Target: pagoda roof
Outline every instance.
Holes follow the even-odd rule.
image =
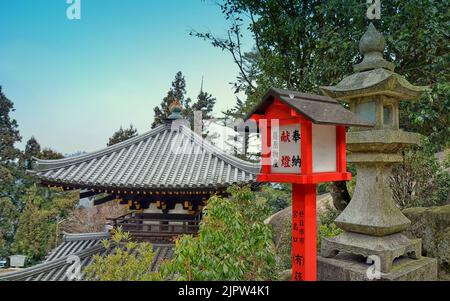
[[[400,99],[417,99],[423,92],[428,90],[429,88],[425,86],[415,86],[410,83],[402,76],[392,71],[382,68],[367,70],[369,71],[358,72],[346,77],[339,83],[335,86],[325,86],[321,87],[322,92],[328,96],[337,98],[343,100],[347,100],[364,96],[366,97],[372,95],[385,95],[394,97]]]
[[[260,168],[259,165],[247,162],[230,155],[214,146],[190,129],[186,124],[187,120],[178,120],[163,124],[146,133],[117,144],[89,154],[56,160],[41,160],[34,158],[36,162],[34,173],[45,184],[72,188],[91,189],[132,190],[145,191],[157,190],[212,189],[225,188],[229,185],[243,183],[253,183]]]
[[[263,115],[270,105],[277,99],[293,109],[298,113],[303,115],[314,123],[319,124],[328,124],[352,126],[365,127],[371,127],[374,125],[361,118],[357,115],[346,109],[337,101],[331,97],[299,92],[290,90],[271,88],[266,94],[258,105],[248,114],[246,119],[251,118],[252,115],[257,114]]]

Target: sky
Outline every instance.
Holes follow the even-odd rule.
[[[18,146],[22,148],[30,137],[34,136],[43,147],[49,147],[64,154],[71,154],[81,151],[91,152],[103,148],[112,134],[121,126],[127,127],[132,123],[141,134],[149,130],[153,119],[153,109],[164,98],[177,71],[182,71],[187,81],[187,96],[195,98],[198,94],[204,76],[204,89],[217,98],[216,115],[235,104],[235,96],[230,82],[235,80],[238,70],[229,54],[211,46],[208,42],[189,36],[189,30],[208,31],[224,37],[228,25],[218,6],[211,0],[81,0],[81,20],[68,20],[66,12],[68,7],[67,0],[0,0],[0,83],[6,96],[14,102],[16,111],[11,115],[17,120],[23,142]],[[251,37],[247,35],[244,39],[244,50],[253,47]]]

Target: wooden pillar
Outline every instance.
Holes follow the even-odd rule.
[[[292,184],[292,264],[292,281],[317,281],[317,267],[316,224],[316,184]]]
[[[346,171],[346,128],[343,126],[336,126],[336,161],[337,159],[336,171],[340,173],[345,173]]]

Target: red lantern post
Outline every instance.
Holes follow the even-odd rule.
[[[332,98],[321,96],[277,89],[271,89],[256,108],[249,114],[249,118],[255,120],[258,124],[262,138],[262,152],[261,171],[256,180],[262,182],[269,182],[292,183],[292,281],[315,281],[317,277],[316,259],[317,255],[316,199],[316,189],[317,183],[334,181],[346,181],[351,179],[351,174],[346,171],[346,159],[345,126],[352,125],[368,127],[373,126],[344,108]]]

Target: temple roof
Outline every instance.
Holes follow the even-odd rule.
[[[64,234],[64,236],[62,244],[52,251],[43,263],[31,267],[8,273],[0,274],[0,280],[9,281],[70,281],[66,272],[72,270],[73,263],[69,259],[71,255],[75,255],[79,257],[81,266],[81,280],[85,280],[83,272],[88,265],[92,263],[94,255],[107,256],[114,248],[105,249],[101,243],[102,239],[107,239],[111,236],[106,232],[104,233]],[[155,256],[151,268],[152,271],[156,271],[163,260],[172,258],[173,252],[173,245],[168,244],[164,245],[153,244],[153,248],[155,252]]]
[[[137,190],[179,189],[224,188],[235,183],[253,183],[259,170],[258,165],[244,161],[227,154],[220,149],[212,145],[193,131],[185,124],[186,120],[179,119],[172,122],[161,125],[147,133],[92,153],[58,160],[41,160],[34,158],[36,162],[34,173],[46,184],[74,188],[105,189],[118,190],[122,189]]]
[[[314,123],[321,124],[329,124],[364,127],[372,127],[373,125],[369,122],[361,118],[357,115],[346,109],[334,99],[330,97],[317,95],[282,89],[271,88],[266,94],[258,105],[248,114],[246,119],[250,118],[253,114],[264,114],[267,108],[272,104],[275,99],[278,99],[299,113],[303,115]]]

